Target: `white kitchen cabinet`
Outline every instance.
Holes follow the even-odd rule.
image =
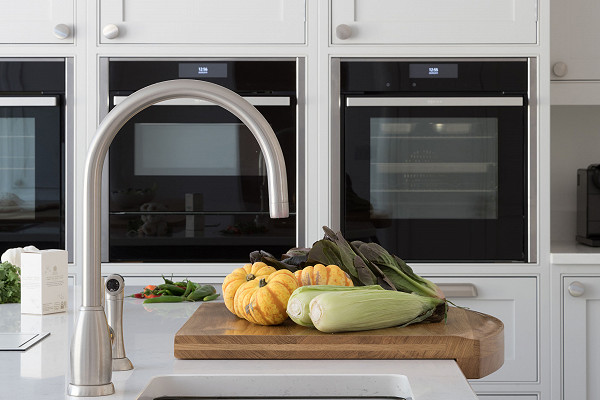
[[[600,49],[598,42],[597,26],[600,15],[600,2],[596,0],[551,0],[551,64],[553,80],[600,80]]]
[[[600,3],[596,0],[551,0],[551,23],[550,27],[551,37],[550,65],[552,82],[551,89],[551,105],[596,105],[600,104],[600,52],[598,44],[597,22],[600,18]]]
[[[72,44],[74,29],[74,0],[0,0],[0,43],[13,44],[27,43],[32,44],[44,44],[51,43]]]
[[[600,277],[578,276],[563,277],[563,336],[562,341],[563,371],[563,388],[562,399],[596,400],[600,391],[600,344],[600,321],[598,317],[600,313]]]
[[[537,394],[481,394],[477,393],[479,400],[538,400]]]
[[[298,44],[305,43],[305,0],[169,0],[99,0],[99,43],[160,44],[190,43],[207,44]]]
[[[420,44],[517,43],[537,43],[537,0],[433,0],[427,1],[405,0],[331,0],[331,36],[333,44]]]
[[[538,378],[538,362],[537,279],[533,277],[504,277],[500,276],[486,277],[436,277],[428,278],[441,286],[449,300],[457,305],[488,314],[500,319],[504,324],[505,357],[503,366],[495,372],[476,382],[535,382]]]

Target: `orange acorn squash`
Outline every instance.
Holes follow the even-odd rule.
[[[320,285],[354,286],[352,281],[348,275],[338,265],[331,265],[325,266],[322,264],[317,264],[313,266],[308,266],[295,272],[294,274],[297,280],[298,286]]]
[[[242,284],[236,293],[234,301],[234,307],[236,315],[240,316],[255,324],[266,325],[274,325],[281,324],[288,316],[286,311],[289,298],[294,290],[298,287],[294,274],[287,270],[278,270],[267,277],[263,277]]]
[[[273,267],[269,266],[262,262],[256,262],[252,264],[247,264],[240,268],[233,270],[230,274],[226,276],[222,285],[222,291],[225,304],[228,310],[235,314],[234,307],[234,300],[236,292],[242,284],[255,279],[269,276],[269,275],[277,270]]]

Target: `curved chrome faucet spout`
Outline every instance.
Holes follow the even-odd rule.
[[[83,215],[83,289],[82,302],[71,346],[71,379],[68,389],[68,394],[74,396],[100,396],[114,393],[114,387],[111,381],[112,375],[111,346],[107,321],[101,302],[100,223],[102,166],[110,145],[116,134],[126,122],[143,109],[162,101],[178,98],[194,98],[211,102],[226,109],[239,118],[251,131],[259,144],[266,162],[268,183],[270,214],[272,218],[286,218],[289,214],[286,172],[282,150],[272,129],[263,116],[251,104],[235,93],[221,86],[207,82],[192,80],[174,80],[157,83],[144,88],[127,97],[124,101],[108,113],[100,125],[87,153],[85,173]]]

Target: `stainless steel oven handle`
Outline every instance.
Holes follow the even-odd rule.
[[[42,106],[57,106],[57,98],[53,96],[43,97],[32,97],[21,96],[17,97],[0,97],[0,107],[19,107]]]
[[[289,97],[279,96],[268,97],[256,96],[243,96],[244,99],[254,106],[290,106],[291,102]],[[183,98],[179,99],[173,99],[160,102],[154,105],[182,106],[215,106],[215,104],[204,100],[189,98]],[[115,106],[121,103],[128,96],[114,96],[113,101]]]
[[[437,107],[444,106],[476,106],[480,107],[493,106],[523,106],[523,97],[513,97],[348,97],[346,100],[346,106],[351,107],[370,107],[403,106],[433,106]]]

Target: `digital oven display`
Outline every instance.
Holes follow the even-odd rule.
[[[418,78],[458,78],[458,64],[409,64],[409,79]]]
[[[227,78],[227,63],[179,63],[179,78]]]

